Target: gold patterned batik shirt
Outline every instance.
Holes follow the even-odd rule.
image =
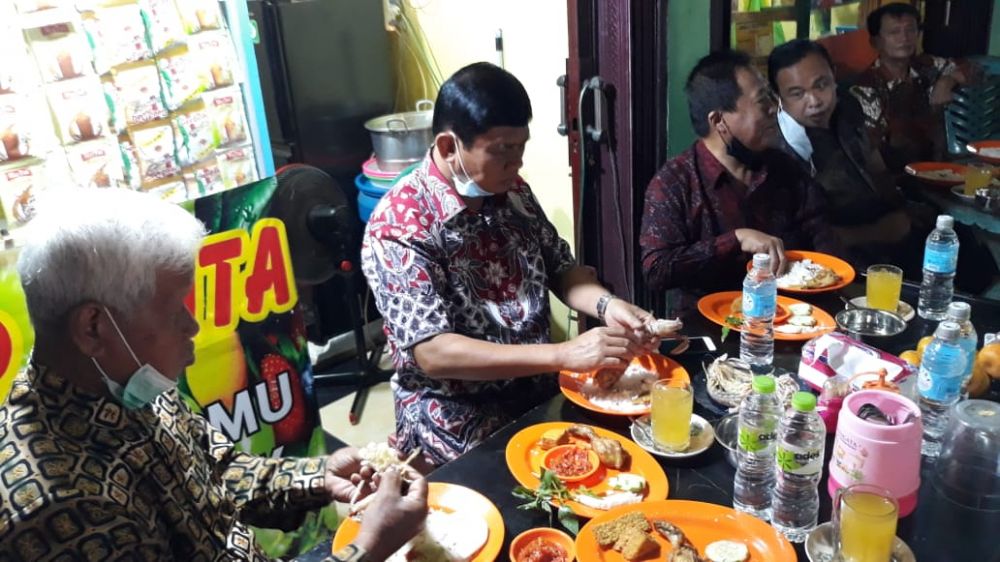
[[[227,437],[213,428],[204,418],[191,412],[173,389],[142,409],[130,411],[111,399],[82,391],[48,368],[35,365],[17,374],[7,402],[0,407],[0,561],[125,560],[158,561],[265,560],[248,525],[287,529],[297,527],[306,511],[326,505],[328,496],[323,487],[325,458],[273,459],[258,457],[237,451]]]

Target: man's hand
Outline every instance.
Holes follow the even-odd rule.
[[[426,480],[414,470],[407,467],[407,471],[402,473],[394,467],[382,472],[378,489],[370,506],[364,511],[358,536],[353,542],[368,551],[370,562],[381,562],[403,545],[420,531],[428,513],[428,485]],[[404,476],[411,481],[405,494],[401,489]]]
[[[643,349],[647,352],[655,351],[659,346],[659,337],[648,332],[647,326],[656,319],[651,313],[622,299],[614,298],[606,305],[604,321],[608,327],[619,327],[631,330],[638,339]]]
[[[769,254],[771,258],[771,271],[777,276],[783,275],[787,271],[788,265],[785,255],[785,250],[781,239],[753,229],[741,228],[734,231],[742,251],[750,254],[763,253]]]
[[[942,76],[934,85],[930,94],[930,102],[932,106],[941,106],[950,103],[953,99],[953,91],[956,85],[960,83],[958,77],[954,74],[961,74],[957,71],[950,75]]]
[[[559,345],[559,369],[581,372],[603,369],[625,369],[632,358],[645,352],[644,340],[631,329],[618,326],[592,329],[570,340]]]
[[[357,449],[353,447],[343,447],[328,456],[326,464],[325,480],[324,484],[330,496],[330,500],[346,503],[359,499],[375,488],[372,486],[361,486],[361,491],[357,498],[352,496],[362,481],[371,481],[374,476],[374,470],[370,467],[361,465],[361,458]]]

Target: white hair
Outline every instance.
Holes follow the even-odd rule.
[[[73,189],[58,192],[58,196],[42,197],[38,202],[38,214],[27,227],[26,243],[20,252],[17,267],[26,298],[29,315],[36,329],[59,329],[70,309],[86,301],[95,301],[112,307],[131,319],[139,306],[155,294],[157,274],[162,271],[183,274],[193,272],[197,253],[205,232],[203,225],[191,214],[180,207],[152,195],[123,189]]]

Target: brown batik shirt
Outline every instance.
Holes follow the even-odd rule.
[[[232,442],[203,418],[191,412],[174,389],[159,396],[149,406],[130,412],[112,399],[84,392],[44,366],[31,366],[17,375],[6,403],[0,406],[0,559],[33,561],[76,560],[197,561],[266,559],[247,525],[294,529],[307,511],[328,504],[324,483],[325,458],[266,459],[237,451]]]

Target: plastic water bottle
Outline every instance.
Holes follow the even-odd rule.
[[[818,484],[821,478],[825,453],[826,428],[823,420],[816,411],[817,398],[809,392],[796,392],[792,399],[791,408],[787,409],[779,424],[776,449],[775,487],[772,502],[772,526],[784,534],[790,542],[802,542],[813,528],[817,525],[819,506]]]
[[[772,372],[774,342],[773,333],[773,322],[776,308],[777,292],[776,280],[770,270],[771,262],[769,254],[754,254],[753,259],[753,268],[744,279],[742,295],[742,309],[743,321],[741,330],[740,359],[747,363],[754,374],[766,374]]]
[[[775,391],[776,385],[774,378],[766,374],[753,377],[751,393],[745,397],[741,404],[738,423],[738,447],[737,451],[738,463],[734,484],[734,508],[767,521],[771,518],[771,497],[774,480],[775,452],[775,443],[781,411]]]
[[[978,342],[978,335],[971,321],[971,306],[964,302],[953,302],[948,306],[947,320],[954,322],[960,326],[959,344],[965,352],[967,361],[960,393],[960,400],[968,399],[968,385],[971,380]]]
[[[954,290],[953,283],[956,272],[959,246],[958,236],[953,229],[954,221],[950,215],[939,215],[937,219],[936,228],[926,239],[923,268],[923,277],[918,300],[918,313],[920,317],[933,320],[945,320],[948,306],[952,299]]]
[[[923,419],[923,438],[921,448],[922,454],[931,457],[936,457],[940,451],[941,440],[948,421],[948,413],[951,406],[959,401],[962,383],[966,367],[967,357],[959,342],[961,330],[959,325],[950,321],[944,321],[938,326],[931,343],[927,346],[922,359],[917,384],[919,395],[919,403]]]

